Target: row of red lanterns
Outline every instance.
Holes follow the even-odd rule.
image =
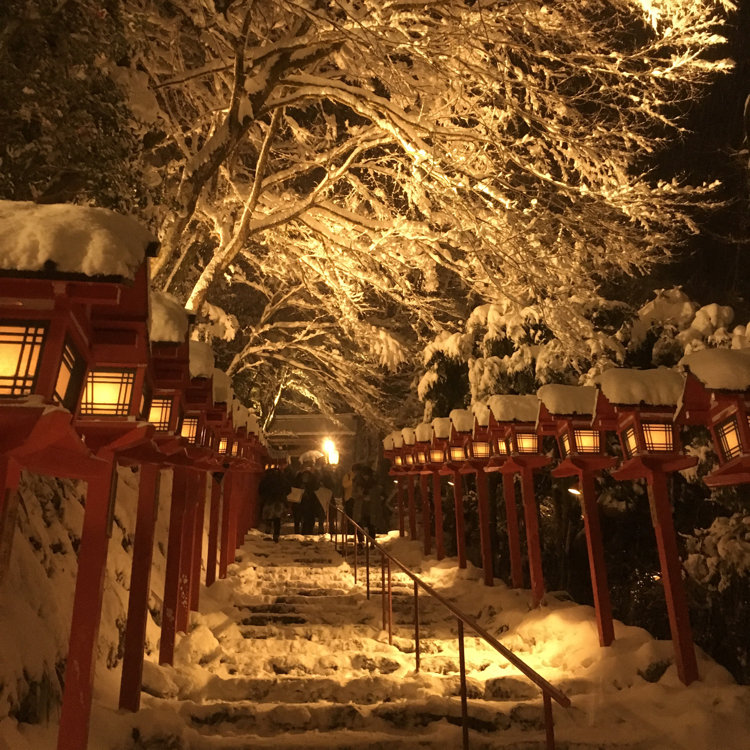
[[[86,480],[87,488],[57,750],[86,750],[96,649],[109,537],[116,499],[117,466],[130,466],[139,471],[139,491],[119,707],[135,711],[139,707],[159,471],[173,471],[159,662],[172,663],[176,633],[186,629],[190,609],[197,609],[203,546],[204,511],[210,509],[205,584],[224,576],[247,529],[257,521],[256,482],[270,459],[254,418],[232,395],[226,375],[215,369],[208,345],[189,341],[189,317],[172,298],[150,291],[147,262],[157,245],[139,224],[108,211],[75,206],[39,206],[2,201],[0,222],[33,215],[33,223],[21,222],[16,245],[11,234],[6,254],[15,264],[0,263],[0,545],[0,577],[8,566],[21,471]]]
[[[416,538],[417,530],[413,478],[420,477],[425,553],[430,551],[428,484],[433,477],[433,498],[441,498],[440,475],[453,475],[457,546],[460,566],[465,566],[461,474],[476,473],[481,547],[485,583],[492,586],[493,578],[489,524],[488,472],[502,473],[512,585],[520,588],[523,580],[516,502],[515,478],[519,477],[527,538],[528,564],[534,606],[541,604],[544,594],[538,515],[534,493],[534,472],[552,460],[542,452],[542,436],[555,436],[561,461],[551,470],[554,477],[577,477],[581,499],[600,643],[606,647],[615,639],[594,480],[597,473],[607,469],[616,480],[646,479],[679,676],[687,685],[698,677],[666,476],[695,465],[697,458],[681,453],[680,427],[699,424],[709,427],[721,465],[703,480],[711,487],[750,482],[750,354],[743,351],[704,350],[685,357],[680,372],[666,368],[651,370],[610,369],[601,375],[598,387],[546,385],[535,396],[498,395],[469,411],[455,410],[449,418],[441,418],[390,434],[384,441],[384,453],[399,484],[400,531],[404,532],[403,490],[408,492],[409,534]],[[442,557],[442,512],[440,500],[433,500],[437,556]],[[607,454],[607,432],[615,432],[620,440],[621,459]]]

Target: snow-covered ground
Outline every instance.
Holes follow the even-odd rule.
[[[189,633],[178,640],[174,667],[158,666],[151,623],[141,712],[135,715],[116,711],[120,666],[110,646],[100,649],[90,743],[91,750],[239,750],[243,748],[460,748],[456,628],[451,614],[421,595],[422,671],[415,675],[411,583],[395,576],[393,646],[382,629],[379,563],[372,577],[373,596],[366,600],[363,569],[355,586],[351,569],[326,538],[285,536],[276,546],[264,534],[252,531],[227,577],[201,592],[201,611],[192,615]],[[529,592],[482,585],[480,569],[459,570],[454,560],[422,559],[421,545],[392,535],[380,538],[394,555],[415,570],[571,698],[571,709],[554,708],[558,748],[636,748],[647,750],[746,750],[750,736],[750,686],[737,686],[727,672],[699,651],[700,681],[686,688],[677,679],[670,642],[657,641],[642,629],[615,623],[616,641],[611,648],[599,648],[593,609],[551,594],[539,610],[529,610]],[[467,656],[472,748],[543,748],[539,692],[498,654],[467,632]],[[57,730],[53,714],[48,725],[17,724],[11,717],[0,721],[0,748],[10,750],[52,750]],[[65,620],[61,602],[36,603],[53,609],[61,623]],[[103,625],[104,641],[113,639],[111,626]],[[3,665],[4,681],[19,676]],[[31,567],[20,560],[14,576]],[[117,577],[110,575],[107,586],[112,589]],[[44,644],[54,636],[38,633]],[[20,650],[29,658],[30,645]]]

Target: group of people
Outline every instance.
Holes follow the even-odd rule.
[[[320,460],[317,464],[307,463],[296,471],[292,467],[268,469],[260,481],[258,492],[262,504],[261,517],[267,524],[275,542],[279,542],[282,520],[290,514],[294,524],[294,534],[315,534],[316,523],[320,534],[325,533],[325,527],[332,531],[337,521],[334,503],[342,500],[345,512],[373,537],[389,528],[390,518],[390,504],[393,494],[386,491],[386,484],[367,464],[354,464],[347,472],[336,471]]]

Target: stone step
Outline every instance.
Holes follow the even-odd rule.
[[[421,730],[437,723],[461,723],[461,706],[459,698],[443,698],[433,696],[425,699],[392,701],[367,704],[318,702],[305,704],[259,704],[250,701],[214,704],[182,704],[181,713],[199,732],[206,734],[220,734],[226,737],[237,733],[269,736],[279,733],[328,732],[336,730],[367,731],[408,731]],[[513,728],[526,732],[537,732],[544,729],[544,716],[541,701],[526,704],[500,703],[489,704],[471,700],[468,707],[469,725],[472,731],[481,733],[506,731]]]

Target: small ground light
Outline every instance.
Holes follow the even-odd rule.
[[[578,486],[572,486],[568,488],[568,493],[578,496],[582,495],[581,491]]]

